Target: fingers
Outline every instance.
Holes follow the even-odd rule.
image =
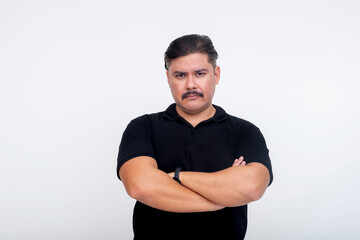
[[[235,161],[234,161],[232,166],[235,167],[235,166],[239,166],[241,162],[240,163],[239,159],[235,159]]]
[[[245,166],[246,164],[245,160],[244,162],[244,158],[242,155],[240,158],[236,159],[235,160],[232,166]]]

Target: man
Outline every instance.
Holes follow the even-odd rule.
[[[125,187],[128,194],[137,201],[134,210],[133,221],[134,239],[244,239],[247,225],[247,204],[260,198],[272,181],[272,171],[266,143],[259,129],[251,123],[227,114],[222,108],[212,104],[215,88],[220,78],[220,68],[216,65],[217,53],[209,37],[194,34],[181,37],[172,42],[165,53],[165,65],[168,83],[175,101],[166,111],[139,117],[130,122],[123,135],[119,150],[117,172]]]

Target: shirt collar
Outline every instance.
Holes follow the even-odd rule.
[[[179,118],[180,118],[180,117],[177,112],[176,109],[176,104],[174,103],[172,104],[168,107],[164,113],[164,117],[168,118],[170,120],[175,120]]]
[[[175,120],[180,118],[180,115],[177,113],[176,108],[176,104],[174,103],[168,107],[164,113],[164,117],[170,120]],[[228,115],[225,111],[225,110],[218,106],[214,105],[213,105],[216,110],[216,111],[215,115],[210,119],[213,120],[216,122],[220,122],[226,119]]]
[[[224,120],[228,117],[228,115],[224,109],[216,105],[212,105],[215,107],[216,111],[216,112],[212,119],[216,122],[220,122]]]

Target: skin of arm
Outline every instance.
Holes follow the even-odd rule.
[[[119,173],[126,190],[129,196],[151,207],[170,212],[196,212],[215,211],[224,208],[224,206],[213,203],[199,194],[181,185],[175,181],[166,173],[158,169],[156,161],[152,157],[141,156],[132,159],[128,161],[120,168]]]
[[[270,179],[270,175],[266,167],[259,163],[239,164],[235,162],[233,166],[224,170],[212,173],[192,172],[180,172],[180,182],[186,187],[215,203],[227,207],[233,207],[245,205],[261,198],[268,186]],[[173,176],[173,172],[168,175]],[[238,159],[243,159],[242,157]]]

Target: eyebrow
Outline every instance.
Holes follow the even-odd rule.
[[[172,75],[182,74],[186,74],[186,72],[176,71],[172,73],[174,74]]]
[[[195,73],[204,72],[208,72],[208,69],[204,68],[201,69],[197,70],[196,69]]]
[[[209,70],[205,68],[202,68],[198,70],[193,71],[196,73],[203,72],[208,72]],[[174,74],[172,75],[183,74],[187,74],[187,72],[177,71],[176,71],[172,73]]]

